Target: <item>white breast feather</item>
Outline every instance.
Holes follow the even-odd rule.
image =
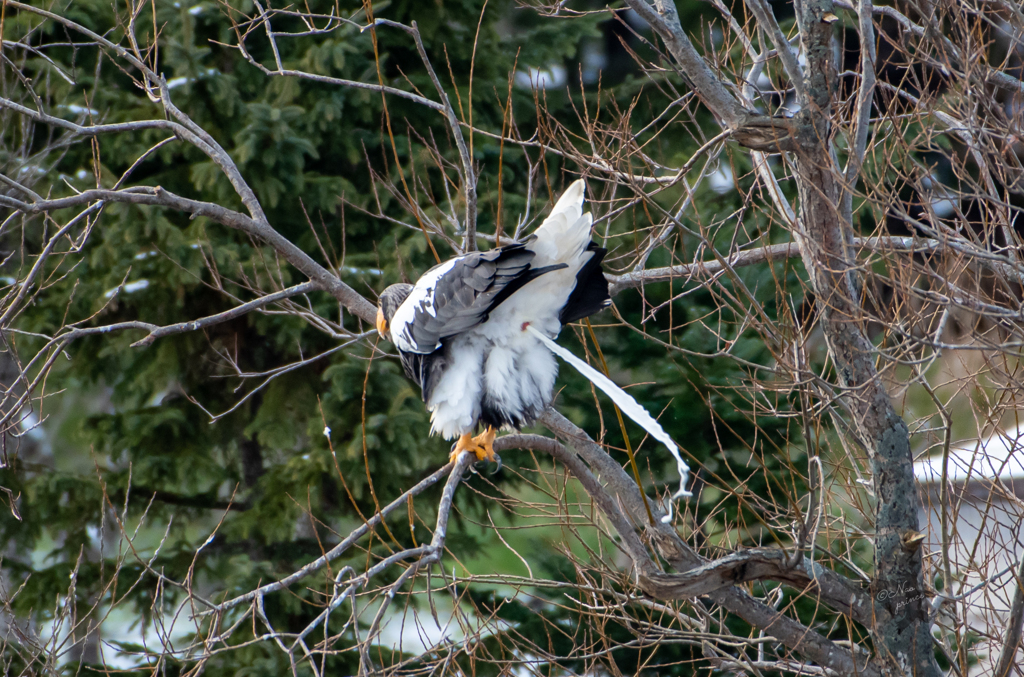
[[[481,413],[481,401],[483,393],[483,360],[485,346],[478,338],[469,335],[456,338],[450,348],[450,363],[434,389],[426,407],[431,413],[431,433],[450,439],[457,437],[463,433],[472,431]]]
[[[484,371],[484,390],[501,408],[509,411],[533,410],[539,412],[549,405],[557,372],[557,364],[552,354],[531,335],[520,330],[513,333],[504,344],[493,346],[487,356]]]

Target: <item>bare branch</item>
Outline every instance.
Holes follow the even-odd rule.
[[[993,673],[994,677],[1010,677],[1015,666],[1019,666],[1018,650],[1022,643],[1022,628],[1024,628],[1024,558],[1022,558],[1016,576],[1015,587],[1008,619],[1003,637],[1003,645]]]
[[[875,623],[888,618],[888,612],[875,606],[870,595],[841,576],[802,557],[797,566],[790,566],[789,556],[785,551],[777,549],[755,548],[731,554],[678,574],[650,573],[640,579],[640,584],[649,595],[658,599],[685,599],[702,596],[746,582],[760,580],[771,580],[787,584],[799,589],[813,589],[823,602],[867,627],[872,627]]]
[[[842,197],[842,210],[841,215],[844,221],[852,223],[852,212],[853,194],[864,159],[870,127],[870,120],[875,88],[875,62],[876,58],[875,39],[872,17],[872,0],[858,0],[858,32],[860,37],[861,75],[857,98],[857,105],[853,138],[845,171],[845,184]]]
[[[284,589],[318,571],[343,554],[358,540],[382,523],[382,520],[399,508],[404,508],[409,498],[417,496],[443,478],[451,474],[456,465],[450,462],[419,482],[372,516],[361,526],[354,530],[343,540],[323,555],[308,564],[298,571],[276,582],[264,585],[247,593],[218,604],[213,611],[222,612],[276,591]]]
[[[851,653],[838,647],[822,636],[759,602],[737,589],[710,592],[711,599],[756,627],[768,629],[785,644],[821,665],[844,675],[867,675],[880,676],[881,672],[873,665],[857,658]],[[602,478],[605,488],[638,524],[646,522],[646,513],[640,492],[633,481],[618,464],[614,461],[581,430],[555,411],[549,408],[540,421],[574,449]],[[661,555],[667,559],[678,569],[685,571],[701,565],[701,559],[681,541],[671,526],[662,522],[659,509],[654,522],[646,527]],[[638,567],[642,573],[645,569],[638,563]]]
[[[95,189],[82,192],[72,197],[28,203],[0,195],[0,204],[28,214],[42,213],[94,202],[93,208],[99,208],[103,201],[171,207],[198,216],[204,216],[224,225],[250,234],[271,246],[300,271],[305,274],[321,289],[328,292],[355,314],[369,323],[373,323],[376,310],[373,305],[299,248],[281,235],[268,224],[212,203],[193,200],[176,195],[158,186],[154,187],[135,187],[118,190]],[[67,224],[66,230],[74,224]]]
[[[149,129],[165,129],[179,133],[187,133],[186,129],[181,125],[169,120],[145,120],[111,124],[81,125],[22,106],[8,99],[0,98],[0,107],[12,110],[31,119],[65,129],[71,132],[76,136],[88,137],[109,134],[141,131]]]
[[[796,56],[793,52],[787,39],[778,24],[771,8],[764,0],[747,0],[746,6],[750,8],[762,29],[769,37],[775,47],[775,53],[779,58],[800,100],[805,102],[808,97],[804,85],[804,74],[799,64]]]
[[[269,304],[294,296],[308,293],[319,288],[313,282],[307,282],[276,292],[261,297],[221,313],[191,321],[155,328],[144,338],[132,344],[132,347],[150,346],[156,339],[175,334],[194,331],[234,319]]]
[[[455,139],[461,162],[462,172],[463,195],[466,203],[463,242],[462,249],[464,253],[476,250],[477,195],[476,191],[477,181],[472,159],[464,139],[460,124],[449,99],[431,64],[415,21],[409,32],[413,35],[418,53],[442,102],[447,121]]]
[[[715,75],[697,51],[681,26],[673,0],[655,0],[653,5],[646,0],[626,0],[626,4],[640,15],[662,38],[685,75],[692,83],[697,94],[713,113],[721,119],[728,128],[733,129],[741,127],[747,120],[748,114],[724,86],[720,78]]]
[[[943,56],[952,59],[954,67],[962,68],[965,63],[961,50],[947,37],[939,32],[916,24],[894,7],[888,6],[873,6],[869,7],[873,14],[885,16],[894,20],[915,36],[937,39],[944,51]],[[1024,81],[1009,74],[990,67],[984,64],[986,77],[996,84],[1003,87],[1024,92]],[[847,0],[833,0],[836,6],[851,10],[859,11],[860,7]]]

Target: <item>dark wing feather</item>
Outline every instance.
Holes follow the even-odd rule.
[[[547,272],[566,267],[562,264],[533,269],[529,266],[534,254],[521,244],[513,244],[494,250],[472,253],[459,258],[452,267],[435,282],[431,296],[422,300],[415,310],[413,321],[405,326],[406,337],[423,353],[431,353],[445,339],[467,331],[487,320],[490,312],[498,305],[530,281]],[[427,311],[428,302],[434,314]]]
[[[593,255],[581,269],[577,275],[575,287],[566,304],[562,309],[560,315],[560,322],[564,325],[591,315],[611,304],[607,280],[604,275],[601,264],[607,250],[592,242],[587,246],[587,251],[593,251]]]

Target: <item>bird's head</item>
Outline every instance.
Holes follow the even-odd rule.
[[[399,307],[409,295],[414,287],[410,284],[401,283],[389,286],[380,295],[378,301],[378,311],[376,317],[376,327],[379,334],[385,338],[389,338],[390,322]]]

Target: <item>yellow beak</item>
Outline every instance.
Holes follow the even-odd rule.
[[[378,308],[376,319],[376,328],[381,337],[386,338],[389,330],[388,324],[383,314],[382,309]]]

